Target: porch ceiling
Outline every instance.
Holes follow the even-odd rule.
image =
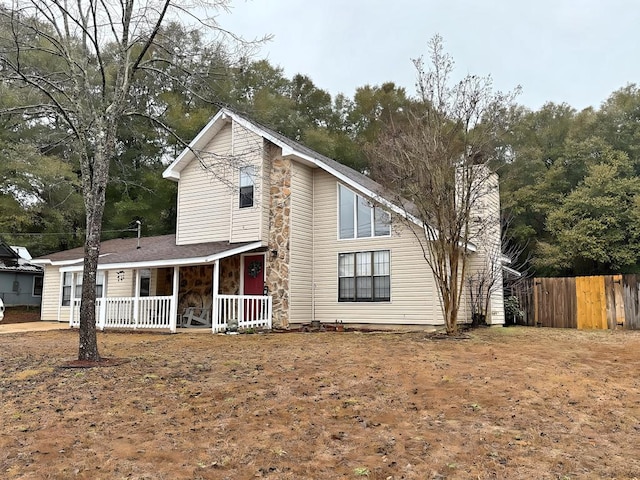
[[[252,250],[261,246],[261,242],[250,242],[230,243],[226,241],[201,243],[185,245],[175,245],[175,234],[168,235],[140,238],[140,248],[138,248],[138,238],[129,238],[108,240],[101,243],[99,263],[100,267],[113,268],[180,265],[187,264],[205,263],[236,254]],[[55,253],[34,259],[33,263],[61,265],[71,266],[82,263],[84,255],[83,247]]]

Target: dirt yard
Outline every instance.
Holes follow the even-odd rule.
[[[35,322],[40,320],[40,308],[16,307],[7,307],[5,311],[4,319],[0,323],[1,324],[9,324],[20,323]]]
[[[77,351],[77,331],[60,331],[0,336],[0,396],[1,402],[0,477],[8,479],[359,479],[591,479],[640,477],[640,332],[593,332],[515,327],[476,330],[463,340],[433,339],[422,333],[305,333],[241,335],[114,333],[98,334],[102,356],[127,360],[119,366],[88,369],[59,368]]]

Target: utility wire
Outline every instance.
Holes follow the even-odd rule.
[[[0,235],[11,236],[36,236],[59,235],[74,235],[83,234],[85,233],[84,229],[76,232],[52,232],[30,233],[24,233],[4,232],[0,232]],[[103,230],[101,233],[105,234],[106,233],[136,232],[137,228],[132,229],[114,230]]]

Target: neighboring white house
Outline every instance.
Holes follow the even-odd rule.
[[[366,176],[297,143],[230,110],[222,108],[162,175],[178,184],[176,235],[137,239],[108,240],[102,243],[98,279],[98,326],[169,328],[204,325],[220,331],[237,322],[242,326],[285,328],[313,321],[350,324],[431,326],[444,324],[435,282],[413,233],[397,218],[405,212],[383,196],[381,186]],[[42,319],[77,323],[83,252],[81,248],[50,254],[34,260],[45,267]],[[489,323],[504,324],[501,288],[492,295]],[[490,215],[500,211],[496,176],[494,189],[489,192],[481,210]],[[475,245],[471,265],[483,264],[483,252],[499,249],[499,231],[491,246]],[[467,310],[461,312],[461,321],[469,320]]]

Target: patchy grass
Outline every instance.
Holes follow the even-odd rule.
[[[516,327],[470,331],[468,340],[433,340],[423,334],[347,333],[275,334],[229,336],[104,333],[98,335],[102,355],[129,360],[117,366],[82,370],[61,368],[77,351],[77,332],[59,331],[0,336],[0,395],[2,402],[0,449],[0,478],[95,479],[231,479],[254,478],[289,479],[427,479],[432,478],[587,479],[640,477],[637,443],[640,433],[640,382],[638,371],[640,332],[589,332]]]

